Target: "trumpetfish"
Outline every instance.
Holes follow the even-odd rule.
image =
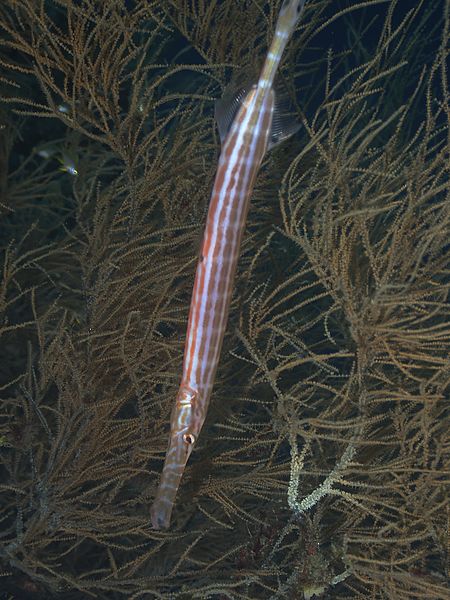
[[[278,114],[274,88],[274,81],[284,49],[295,28],[304,7],[305,0],[284,0],[280,10],[272,43],[269,49],[257,84],[244,93],[238,94],[231,105],[224,99],[216,103],[215,114],[221,140],[221,151],[207,217],[202,245],[196,271],[188,321],[181,382],[171,414],[169,442],[161,478],[151,510],[151,521],[154,529],[168,528],[178,488],[188,460],[196,443],[206,416],[225,331],[239,251],[254,183],[266,151],[288,137],[298,129],[298,124],[293,125]]]

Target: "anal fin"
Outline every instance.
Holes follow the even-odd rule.
[[[229,86],[226,88],[223,97],[215,101],[215,118],[218,127],[221,143],[223,144],[226,137],[239,110],[248,94],[254,86],[250,85],[237,88]]]

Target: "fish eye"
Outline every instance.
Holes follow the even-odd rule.
[[[183,441],[189,445],[190,445],[194,444],[195,440],[195,436],[192,434],[184,434],[183,437]]]

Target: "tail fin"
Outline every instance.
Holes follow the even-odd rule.
[[[305,0],[284,0],[280,10],[273,40],[268,52],[258,83],[258,87],[272,87],[275,75],[277,71],[284,50],[293,32],[302,13],[305,4]]]

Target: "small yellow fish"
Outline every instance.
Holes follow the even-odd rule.
[[[77,176],[78,172],[76,168],[74,160],[66,153],[63,150],[60,155],[56,157],[60,164],[59,170],[62,172],[66,172],[73,176]]]
[[[75,161],[65,150],[61,150],[58,146],[49,145],[42,148],[37,151],[38,156],[47,159],[54,157],[60,164],[59,171],[68,173],[72,176],[78,176],[78,171],[75,165]]]

